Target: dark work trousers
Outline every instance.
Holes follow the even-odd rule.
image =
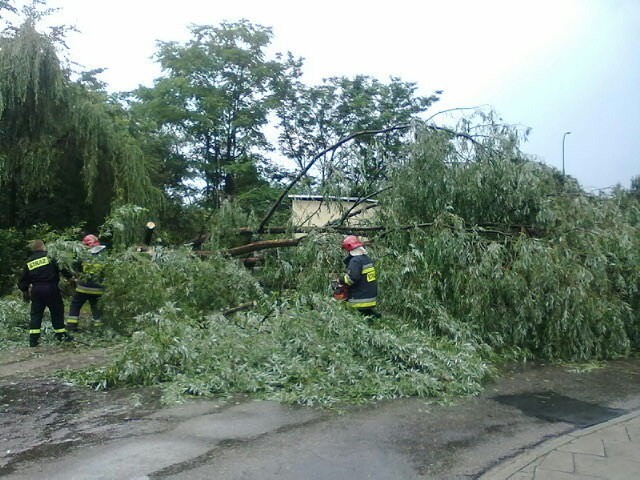
[[[66,331],[64,323],[64,306],[62,296],[58,284],[41,284],[33,285],[31,289],[31,300],[30,323],[29,329],[30,337],[30,344],[37,344],[41,333],[41,325],[45,308],[48,308],[50,313],[54,331],[57,337],[62,337]]]
[[[92,316],[96,325],[101,325],[101,312],[98,305],[98,301],[102,295],[99,295],[79,292],[75,291],[73,296],[70,305],[67,321],[68,326],[71,328],[77,327],[81,309],[84,304],[88,301],[90,304]]]

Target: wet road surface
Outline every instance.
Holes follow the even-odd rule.
[[[94,478],[285,479],[475,479],[491,467],[545,441],[640,408],[640,360],[608,362],[604,367],[582,372],[568,366],[520,365],[503,371],[499,379],[487,385],[484,394],[439,405],[415,398],[381,402],[361,407],[348,407],[341,411],[285,406],[276,403],[237,399],[222,401],[192,401],[169,408],[161,408],[154,390],[98,392],[63,384],[61,380],[38,376],[10,375],[0,379],[0,477],[12,479],[25,478],[74,479]]]

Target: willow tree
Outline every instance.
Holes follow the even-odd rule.
[[[147,162],[127,128],[127,119],[121,107],[85,78],[75,81],[70,78],[71,73],[61,60],[58,51],[61,29],[55,29],[48,33],[40,33],[36,27],[39,16],[32,10],[26,10],[26,20],[18,27],[9,27],[0,38],[0,225],[18,227],[44,221],[57,227],[82,222],[96,225],[107,213],[113,203],[135,202],[143,204],[150,201],[153,189],[149,179]]]
[[[34,19],[30,18],[21,26],[0,39],[0,139],[0,183],[6,201],[5,222],[15,226],[17,219],[17,210],[21,200],[45,188],[50,181],[50,169],[54,160],[56,139],[64,104],[64,73],[57,55],[55,45],[51,39],[37,32]]]

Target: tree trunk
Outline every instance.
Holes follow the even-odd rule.
[[[237,256],[261,250],[273,248],[296,246],[298,245],[302,238],[298,238],[296,239],[282,239],[262,241],[256,242],[222,251],[221,253],[233,256]],[[196,255],[206,256],[210,255],[214,252],[201,250],[202,251],[195,251]]]

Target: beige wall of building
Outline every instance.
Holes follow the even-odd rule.
[[[331,221],[339,219],[344,213],[354,205],[356,199],[334,198],[329,199],[325,197],[324,201],[321,197],[316,198],[307,196],[290,196],[292,203],[292,216],[291,220],[293,225],[306,227],[313,226],[323,226]],[[369,219],[373,216],[375,208],[370,208],[350,218],[344,224],[354,226],[362,225],[365,220]],[[353,210],[358,211],[369,205],[377,203],[372,201],[366,201]]]

